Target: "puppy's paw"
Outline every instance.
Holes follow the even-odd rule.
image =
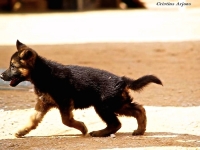
[[[19,131],[15,133],[15,137],[20,138],[27,134],[29,131],[26,129],[22,130],[19,130]]]
[[[142,135],[144,134],[145,130],[134,130],[134,132],[132,134],[133,136]]]
[[[105,134],[103,131],[105,130],[101,130],[97,131],[93,131],[89,133],[91,135],[89,136],[96,137],[106,137],[110,135],[111,134]]]
[[[93,131],[89,133],[91,135],[89,136],[96,137],[100,137],[100,135],[98,131]]]

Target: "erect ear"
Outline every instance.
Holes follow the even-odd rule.
[[[33,57],[34,57],[34,52],[32,50],[26,49],[19,52],[19,57],[24,60],[27,60]]]
[[[22,43],[18,40],[17,39],[16,45],[18,52],[19,57],[24,60],[27,60],[34,57],[36,54],[36,52],[30,48],[26,46],[26,45]]]
[[[25,44],[21,43],[18,39],[16,42],[16,46],[18,51],[21,51],[27,48],[28,48]]]

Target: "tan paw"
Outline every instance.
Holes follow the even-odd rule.
[[[132,134],[133,136],[142,135],[144,134],[145,130],[134,130],[134,132]]]
[[[15,133],[15,137],[20,138],[27,134],[29,131],[26,129],[22,130],[19,130],[19,131]]]

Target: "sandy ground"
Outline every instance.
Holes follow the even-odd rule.
[[[185,42],[184,44],[180,43],[158,43],[126,44],[93,44],[71,45],[49,46],[33,46],[34,49],[38,49],[39,54],[44,55],[48,58],[56,60],[65,64],[73,64],[90,66],[108,70],[119,75],[127,75],[133,78],[137,78],[145,74],[154,74],[161,78],[165,86],[150,85],[139,93],[132,93],[136,101],[144,105],[147,111],[148,121],[147,131],[144,136],[132,137],[131,133],[136,127],[136,120],[132,118],[120,118],[122,122],[123,126],[116,135],[116,138],[92,138],[88,136],[82,137],[78,131],[65,126],[61,123],[61,119],[57,110],[52,110],[44,119],[38,128],[22,139],[15,139],[13,133],[21,126],[25,124],[28,117],[31,113],[35,102],[35,97],[33,93],[27,90],[1,90],[1,101],[0,105],[1,111],[0,116],[2,120],[0,129],[1,147],[11,149],[111,149],[116,148],[120,149],[127,148],[134,148],[151,149],[163,147],[173,149],[200,148],[200,121],[199,117],[200,91],[199,86],[200,80],[199,76],[200,70],[199,42]],[[84,121],[88,127],[89,131],[102,128],[105,126],[96,115],[93,108],[80,111],[75,111],[75,117],[79,120]],[[1,56],[8,62],[0,61],[2,67],[6,67],[8,63],[10,55],[14,50],[11,46],[5,47],[1,46],[0,53],[6,48],[8,53],[1,53]]]
[[[15,131],[27,122],[28,118],[31,113],[35,103],[35,98],[34,93],[29,91],[29,89],[20,90],[13,88],[6,90],[2,86],[0,92],[0,149],[42,150],[77,149],[200,149],[200,120],[199,116],[200,104],[200,56],[199,52],[200,44],[199,40],[192,40],[181,42],[175,42],[171,41],[165,42],[155,42],[121,43],[117,42],[107,43],[74,44],[52,45],[31,45],[41,55],[64,64],[74,64],[95,67],[102,69],[107,70],[119,75],[126,75],[132,78],[137,78],[143,75],[150,74],[155,74],[163,81],[164,87],[152,84],[145,88],[142,92],[138,93],[133,92],[134,101],[143,104],[147,112],[148,121],[147,130],[144,136],[131,136],[132,131],[136,128],[136,120],[133,118],[120,118],[123,126],[116,135],[115,139],[111,137],[101,138],[93,138],[88,135],[83,138],[77,130],[64,126],[61,122],[60,115],[55,108],[47,114],[42,122],[37,129],[33,131],[24,138],[17,139],[12,135]],[[103,128],[105,125],[98,117],[92,108],[84,110],[78,110],[74,112],[76,119],[84,121],[90,131]],[[0,49],[0,68],[7,68],[11,54],[15,51],[14,45],[8,46],[1,44]],[[198,31],[195,37],[198,37],[199,29]],[[12,38],[5,37],[11,41]],[[170,32],[167,37],[170,39]],[[178,36],[178,41],[182,38]],[[31,43],[28,38],[28,43]]]

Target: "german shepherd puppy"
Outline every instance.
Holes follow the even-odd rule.
[[[17,137],[22,137],[38,126],[44,116],[51,108],[55,107],[59,109],[63,124],[77,129],[81,131],[83,135],[87,134],[87,128],[84,123],[74,119],[72,111],[75,109],[84,109],[93,106],[96,112],[99,116],[107,125],[103,130],[89,132],[92,137],[104,137],[117,132],[121,128],[121,124],[117,117],[118,116],[129,116],[137,118],[138,128],[131,135],[143,135],[146,129],[146,122],[147,122],[145,110],[142,105],[134,102],[129,94],[129,89],[139,91],[145,86],[152,82],[158,84],[162,85],[162,82],[155,76],[151,75],[147,75],[135,80],[129,78],[124,76],[120,77],[109,72],[102,70],[86,67],[70,65],[63,65],[40,56],[34,50],[17,40],[16,44],[17,50],[12,56],[10,61],[10,65],[8,69],[0,75],[1,78],[6,81],[10,81],[10,86],[14,87],[23,81],[30,81],[34,86],[34,90],[37,97],[37,101],[34,114],[30,116],[30,119],[27,125],[19,130],[15,135]]]

